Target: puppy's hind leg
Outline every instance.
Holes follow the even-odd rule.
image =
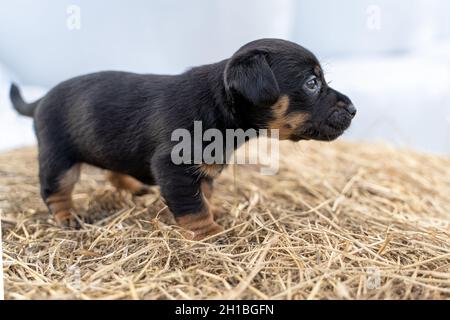
[[[52,156],[50,161],[40,156],[40,172],[41,194],[44,201],[48,207],[58,225],[68,228],[74,228],[78,227],[76,220],[72,216],[70,211],[73,207],[72,198],[72,193],[75,183],[79,180],[81,164],[79,163],[73,163],[56,158]]]
[[[128,175],[123,174],[116,172],[109,171],[107,174],[107,177],[111,184],[119,190],[126,190],[130,192],[136,196],[141,196],[150,193],[150,188],[146,185],[138,180]]]

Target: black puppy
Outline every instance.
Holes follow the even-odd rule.
[[[296,141],[310,139],[330,141],[341,135],[349,126],[356,111],[348,97],[328,87],[318,60],[311,52],[294,43],[276,39],[262,39],[247,44],[238,50],[231,58],[217,63],[193,68],[180,75],[146,75],[109,71],[80,76],[61,83],[36,102],[28,104],[21,97],[17,86],[12,85],[10,96],[16,111],[33,118],[39,146],[39,171],[42,197],[57,221],[63,225],[70,226],[74,223],[70,211],[72,207],[71,193],[79,177],[81,163],[87,163],[111,171],[110,178],[114,186],[140,194],[147,192],[147,185],[159,184],[163,196],[179,225],[193,232],[196,240],[219,232],[223,229],[215,223],[207,203],[212,191],[212,181],[223,168],[223,164],[174,164],[171,160],[171,151],[175,142],[171,141],[171,134],[175,129],[184,128],[192,131],[194,121],[202,121],[202,129],[216,128],[223,132],[227,129],[279,129],[279,139]]]

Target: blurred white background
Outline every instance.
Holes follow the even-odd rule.
[[[25,86],[24,95],[31,100],[40,96],[57,83],[75,75],[102,70],[123,70],[144,73],[179,73],[192,66],[214,62],[228,57],[244,43],[263,37],[277,37],[294,41],[307,47],[319,57],[333,87],[349,95],[358,109],[358,113],[349,132],[345,135],[348,140],[380,141],[433,153],[450,154],[450,2],[446,0],[348,0],[344,1],[326,0],[313,1],[279,0],[191,0],[117,1],[105,0],[0,0],[0,150],[36,143],[30,120],[19,116],[12,110],[7,95],[11,79]]]

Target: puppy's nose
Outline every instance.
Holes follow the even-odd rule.
[[[351,103],[346,103],[342,101],[339,101],[337,105],[340,107],[344,108],[352,117],[352,118],[356,115],[357,111],[353,104],[350,102]]]
[[[356,115],[357,111],[353,104],[351,103],[349,104],[345,107],[345,108],[348,113],[352,116],[352,118]]]

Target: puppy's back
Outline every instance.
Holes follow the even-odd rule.
[[[138,162],[138,155],[151,152],[152,144],[148,134],[152,131],[152,125],[148,120],[155,103],[162,93],[164,88],[170,80],[172,76],[156,75],[142,75],[124,72],[106,71],[76,77],[60,83],[48,92],[39,103],[34,116],[36,133],[43,145],[49,145],[53,148],[63,149],[81,162],[85,162],[109,169],[119,169],[120,163],[127,162]]]

